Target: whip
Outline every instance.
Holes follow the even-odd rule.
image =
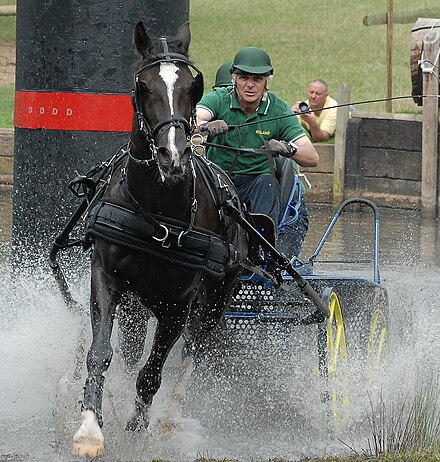
[[[379,99],[365,100],[356,102],[352,102],[330,106],[315,110],[303,106],[303,110],[299,112],[295,112],[291,114],[287,114],[280,116],[273,117],[265,119],[265,122],[269,121],[278,120],[286,118],[300,115],[305,113],[309,113],[343,107],[372,103],[383,102],[393,100],[405,99],[414,98],[421,98],[434,97],[439,98],[439,95],[408,95],[404,96],[398,96]],[[258,120],[236,125],[230,127],[230,129],[243,127],[256,124],[261,123],[261,120]]]

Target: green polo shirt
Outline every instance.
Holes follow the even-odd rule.
[[[235,157],[237,152],[234,148],[261,148],[266,140],[274,139],[289,142],[294,142],[305,135],[304,130],[300,124],[297,117],[287,117],[275,120],[267,120],[269,119],[293,113],[288,104],[272,92],[268,92],[266,100],[262,101],[258,109],[253,114],[248,115],[241,109],[235,92],[232,87],[218,88],[206,94],[196,106],[208,110],[212,115],[213,120],[223,119],[228,125],[239,125],[249,122],[259,122],[254,124],[230,131],[226,134],[215,137],[210,141],[215,144],[221,144],[223,147],[208,147],[208,158],[226,171],[228,171]],[[238,152],[238,159],[233,172],[237,174],[257,175],[270,172],[267,156],[253,153]],[[298,167],[294,161],[296,172]]]

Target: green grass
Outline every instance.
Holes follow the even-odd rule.
[[[0,16],[0,40],[15,40],[15,27],[16,21],[15,16]],[[16,3],[9,0],[0,0],[0,6],[13,5]]]
[[[0,87],[0,99],[1,103],[0,116],[0,127],[5,128],[12,128],[13,126],[14,99],[14,86]]]
[[[11,40],[15,40],[15,25],[16,23],[15,16],[0,16],[0,40],[5,40],[9,41]]]
[[[398,454],[384,455],[379,457],[364,455],[356,455],[343,458],[336,457],[334,456],[322,458],[307,458],[295,461],[296,462],[440,462],[440,453],[438,452],[427,451],[425,452],[410,452]],[[194,462],[238,462],[236,459],[216,459],[203,457],[195,460]],[[251,462],[292,462],[284,459],[275,458],[267,460],[259,459],[251,460]],[[167,462],[159,459],[154,459],[150,462]]]
[[[439,440],[440,426],[440,403],[439,380],[431,378],[425,382],[417,385],[413,399],[392,396],[387,400],[380,396],[376,404],[370,399],[371,409],[368,416],[371,433],[371,437],[369,441],[369,453],[379,456],[385,454],[417,453],[427,451],[439,454],[440,444]]]
[[[205,91],[211,90],[217,68],[223,63],[231,59],[240,48],[251,45],[263,47],[268,51],[272,59],[275,71],[272,89],[290,103],[305,98],[307,84],[311,79],[322,78],[328,82],[332,95],[336,98],[339,84],[346,83],[350,85],[352,102],[386,98],[387,89],[386,62],[386,25],[381,25],[365,27],[362,22],[364,16],[386,12],[387,2],[383,0],[371,0],[365,3],[354,0],[329,0],[320,2],[308,0],[190,0],[190,16],[192,36],[191,57],[205,74]],[[411,79],[409,52],[412,24],[395,24],[393,46],[393,96],[411,96]],[[438,7],[438,0],[394,0],[394,12],[423,8]],[[0,40],[14,39],[15,17],[0,17]],[[393,101],[393,112],[420,112],[420,108],[413,103],[412,99]],[[359,105],[358,109],[376,112],[384,111],[385,106],[383,102]],[[0,0],[0,5],[14,4],[12,0]],[[10,101],[11,87],[5,94]]]
[[[232,58],[240,48],[251,45],[264,47],[271,56],[275,70],[272,89],[290,103],[304,98],[307,84],[312,79],[321,78],[327,81],[335,97],[340,83],[349,83],[353,102],[386,97],[386,25],[364,27],[362,20],[365,15],[385,13],[387,5],[386,0],[371,0],[365,3],[354,0],[329,0],[320,2],[307,0],[230,0],[224,1],[190,0],[190,15],[192,35],[191,55],[196,64],[204,71],[208,89],[212,85],[217,67]],[[411,76],[409,62],[409,48],[413,24],[395,24],[393,54],[393,96],[411,95]],[[394,11],[406,11],[419,8],[438,7],[438,0],[394,0]],[[393,102],[393,112],[416,112],[420,109],[410,100]],[[361,110],[384,111],[384,103],[362,105]]]
[[[13,128],[13,119],[14,97],[15,90],[14,86],[0,86],[0,128]],[[10,41],[15,40],[15,34],[16,20],[15,16],[0,16],[0,41]],[[15,4],[12,0],[0,0],[0,6]]]

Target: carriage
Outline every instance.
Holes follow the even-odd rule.
[[[134,413],[127,423],[127,429],[136,430],[149,425],[149,408],[161,382],[161,372],[170,350],[184,332],[185,338],[181,379],[188,382],[199,352],[205,350],[211,332],[220,325],[222,346],[240,351],[270,329],[282,332],[299,325],[317,325],[319,374],[327,380],[338,383],[338,372],[347,360],[349,346],[365,360],[369,371],[377,369],[385,347],[387,308],[386,291],[380,285],[378,262],[379,214],[375,205],[366,199],[351,199],[341,205],[314,253],[307,262],[287,258],[264,233],[258,223],[243,210],[230,179],[199,151],[203,144],[202,136],[193,136],[195,106],[203,91],[203,74],[188,60],[189,28],[187,24],[181,27],[175,40],[150,38],[141,22],[135,27],[134,40],[143,61],[135,75],[133,132],[130,141],[111,158],[74,179],[68,187],[82,201],[56,239],[50,253],[50,265],[67,304],[74,309],[80,309],[72,296],[58,260],[59,251],[78,246],[92,250],[91,316],[93,339],[87,358],[88,377],[85,384],[80,427],[74,438],[74,453],[96,457],[104,452],[104,438],[102,432],[102,399],[105,373],[112,358],[111,335],[114,319],[118,317],[122,357],[134,367],[143,355],[148,319],[151,313],[158,319],[150,356],[138,375]],[[374,280],[345,277],[313,275],[313,269],[320,252],[339,217],[346,207],[354,203],[372,208],[374,216]],[[286,175],[281,179],[287,186],[285,210],[280,226],[296,217],[299,181]],[[170,102],[171,114],[164,114],[162,99],[172,98],[174,91],[178,92],[176,108]],[[335,388],[328,394],[334,403],[341,398],[341,393]],[[70,235],[79,228],[79,238]],[[164,93],[161,99],[155,97],[159,91]]]
[[[355,365],[357,377],[363,387],[374,384],[384,367],[388,356],[389,328],[388,293],[381,283],[379,267],[379,229],[380,223],[379,210],[373,202],[363,198],[352,198],[341,203],[312,254],[307,261],[293,260],[296,269],[320,297],[328,312],[327,316],[321,317],[312,301],[302,293],[292,276],[283,271],[281,285],[276,285],[257,274],[244,274],[236,290],[232,302],[225,314],[222,339],[224,349],[229,349],[229,354],[234,358],[240,355],[248,358],[254,355],[263,356],[268,345],[275,345],[275,349],[291,348],[302,326],[312,330],[315,340],[308,344],[316,356],[317,372],[321,379],[323,399],[329,403],[329,412],[333,420],[330,425],[339,431],[343,426],[340,407],[348,407],[348,394],[345,388],[351,370]],[[373,216],[371,229],[372,238],[370,244],[373,258],[364,260],[345,260],[337,262],[339,270],[336,274],[316,273],[321,253],[334,227],[343,213],[354,206],[369,209]],[[350,271],[352,263],[370,266],[371,277],[353,276]],[[283,361],[289,357],[289,352],[283,351]],[[350,412],[345,408],[344,413]]]

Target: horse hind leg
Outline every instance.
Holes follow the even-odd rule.
[[[184,368],[191,356],[194,363],[194,369],[199,363],[209,359],[214,354],[216,354],[220,346],[220,334],[224,327],[225,320],[223,314],[226,309],[230,304],[235,284],[236,277],[230,282],[229,280],[223,281],[219,284],[215,281],[210,283],[204,290],[200,292],[193,305],[185,333],[185,342],[182,353],[182,357]]]
[[[119,326],[118,333],[118,342],[122,358],[126,364],[130,369],[134,368],[143,355],[149,318],[146,308],[137,300],[132,296],[127,296],[121,302],[118,317],[118,322]]]
[[[162,369],[171,349],[179,338],[183,330],[187,316],[188,304],[183,304],[183,307],[176,305],[163,307],[165,313],[167,313],[167,317],[160,318],[157,323],[156,330],[150,355],[146,363],[139,373],[136,384],[137,394],[135,401],[135,411],[127,423],[126,429],[133,431],[149,427],[149,412],[153,399],[161,384],[162,378]]]
[[[162,434],[169,434],[177,427],[176,419],[180,417],[182,408],[186,400],[190,382],[197,365],[213,352],[213,346],[218,347],[217,339],[211,339],[212,332],[223,318],[223,311],[230,299],[230,295],[223,290],[217,291],[218,286],[214,285],[210,287],[201,287],[191,309],[191,314],[185,330],[185,340],[182,352],[182,361],[179,376],[169,393],[165,403],[164,413],[158,423]],[[224,286],[220,285],[221,290]]]

